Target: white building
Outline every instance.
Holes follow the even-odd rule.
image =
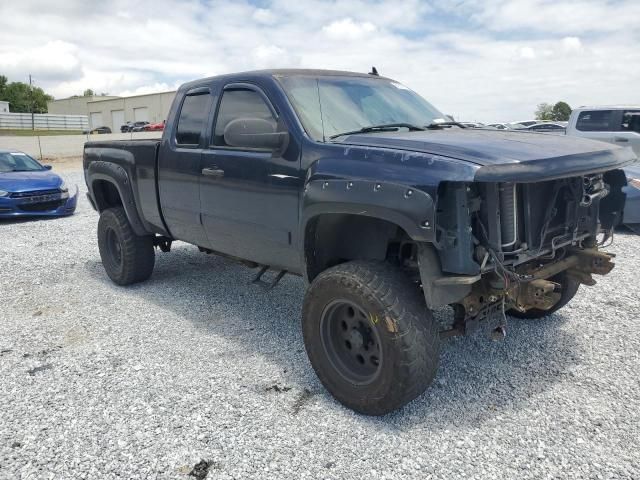
[[[9,102],[5,101],[0,101],[0,113],[7,113],[10,111],[9,108]]]
[[[124,97],[103,96],[83,97],[78,97],[56,100],[48,103],[48,113],[83,115],[88,116],[91,128],[106,126],[112,129],[114,133],[120,131],[120,127],[126,122],[143,121],[154,123],[165,120],[175,96],[175,91]]]

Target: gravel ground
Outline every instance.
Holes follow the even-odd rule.
[[[304,352],[299,324],[304,285],[298,277],[286,277],[276,290],[266,293],[249,284],[253,271],[223,259],[199,253],[195,247],[177,242],[171,254],[159,254],[151,281],[124,289],[109,282],[102,268],[95,239],[97,216],[82,196],[76,215],[67,219],[0,223],[0,478],[190,478],[189,473],[206,475],[201,460],[208,461],[208,478],[481,478],[640,478],[640,383],[640,331],[637,277],[640,266],[637,235],[618,235],[612,251],[618,252],[617,268],[593,288],[582,287],[574,301],[559,313],[539,321],[510,321],[506,340],[497,344],[487,340],[484,332],[445,342],[438,376],[430,390],[402,410],[382,418],[362,417],[342,407],[326,393],[315,377]],[[73,170],[66,175],[83,188],[81,172]]]

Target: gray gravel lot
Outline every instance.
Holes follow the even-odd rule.
[[[75,216],[61,220],[0,222],[0,478],[185,478],[202,458],[211,462],[207,478],[453,478],[640,478],[640,337],[638,277],[640,271],[639,236],[618,235],[612,251],[618,252],[617,268],[593,288],[582,287],[574,302],[557,314],[539,321],[510,320],[506,339],[500,343],[489,342],[483,332],[445,342],[437,381],[424,395],[399,412],[382,418],[361,417],[337,404],[321,387],[304,354],[299,322],[304,285],[301,279],[287,276],[279,287],[267,294],[249,283],[254,271],[221,258],[200,254],[195,247],[177,242],[171,254],[159,254],[151,280],[125,289],[111,284],[101,266],[95,236],[97,217],[83,196]],[[80,170],[67,175],[85,191]]]

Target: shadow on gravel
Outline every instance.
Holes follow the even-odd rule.
[[[0,227],[4,225],[13,225],[29,223],[34,223],[40,221],[52,221],[70,217],[71,215],[66,215],[62,216],[42,216],[40,217],[36,216],[20,217],[4,218],[0,218]]]
[[[157,254],[154,274],[148,282],[123,289],[112,286],[124,295],[141,297],[190,321],[203,330],[203,335],[223,336],[240,347],[229,353],[244,361],[251,357],[261,356],[279,364],[297,390],[312,392],[325,399],[326,408],[339,408],[319,383],[306,357],[300,329],[300,316],[305,287],[302,278],[287,275],[275,289],[267,292],[250,283],[256,271],[220,257],[203,255],[194,247],[178,243],[170,254]],[[451,339],[443,343],[438,376],[426,393],[401,410],[381,418],[356,417],[383,430],[442,429],[477,425],[487,420],[494,419],[504,410],[517,409],[536,400],[536,396],[552,387],[554,383],[570,375],[572,366],[579,363],[579,349],[574,338],[575,330],[562,328],[567,319],[562,313],[539,320],[519,320],[508,318],[507,338],[497,344],[488,339],[488,329],[480,329],[470,336]],[[84,266],[94,280],[110,284],[100,262],[89,262]],[[436,318],[447,321],[447,309],[435,312]]]

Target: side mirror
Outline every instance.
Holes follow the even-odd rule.
[[[43,167],[47,170],[52,170],[52,165],[43,165]]]
[[[276,132],[277,127],[276,122],[258,118],[239,118],[229,122],[224,129],[224,139],[226,144],[234,147],[277,150],[285,149],[288,140],[288,132]]]

